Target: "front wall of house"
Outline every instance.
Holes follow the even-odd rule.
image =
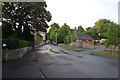
[[[91,40],[80,40],[81,44],[82,42],[82,47],[85,48],[89,48],[93,49],[94,47],[93,41]]]
[[[94,45],[92,40],[78,40],[75,42],[73,42],[69,45],[73,47],[78,47],[87,48],[94,49]]]
[[[92,44],[92,41],[82,41],[82,47],[85,48],[89,48],[93,49],[94,48],[94,44]]]

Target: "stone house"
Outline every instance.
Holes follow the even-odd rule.
[[[90,36],[86,34],[80,34],[76,36],[77,38],[76,42],[71,43],[70,45],[74,47],[88,48],[93,49],[94,49],[94,39]]]

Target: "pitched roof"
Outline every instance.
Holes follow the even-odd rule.
[[[77,35],[78,39],[81,40],[92,40],[94,39],[90,36],[86,34],[81,34]]]

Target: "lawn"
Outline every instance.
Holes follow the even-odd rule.
[[[66,49],[79,52],[84,51],[86,51],[84,49],[72,47],[68,45],[64,44],[57,44],[60,46],[65,48]]]
[[[92,52],[91,55],[99,56],[103,57],[112,58],[118,59],[118,56],[120,60],[120,54],[117,54],[109,52]]]

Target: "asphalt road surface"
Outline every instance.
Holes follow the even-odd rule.
[[[3,70],[2,74],[3,78],[45,78],[43,77],[48,78],[118,78],[118,60],[114,59],[108,58],[99,57],[91,55],[88,54],[89,51],[81,52],[76,52],[64,49],[64,48],[54,45],[52,45],[48,44],[50,45],[45,45],[41,47],[33,48],[35,49],[29,52],[20,59],[11,61],[9,62],[4,62],[2,66],[3,66]],[[91,52],[93,51],[91,50],[90,50]]]

